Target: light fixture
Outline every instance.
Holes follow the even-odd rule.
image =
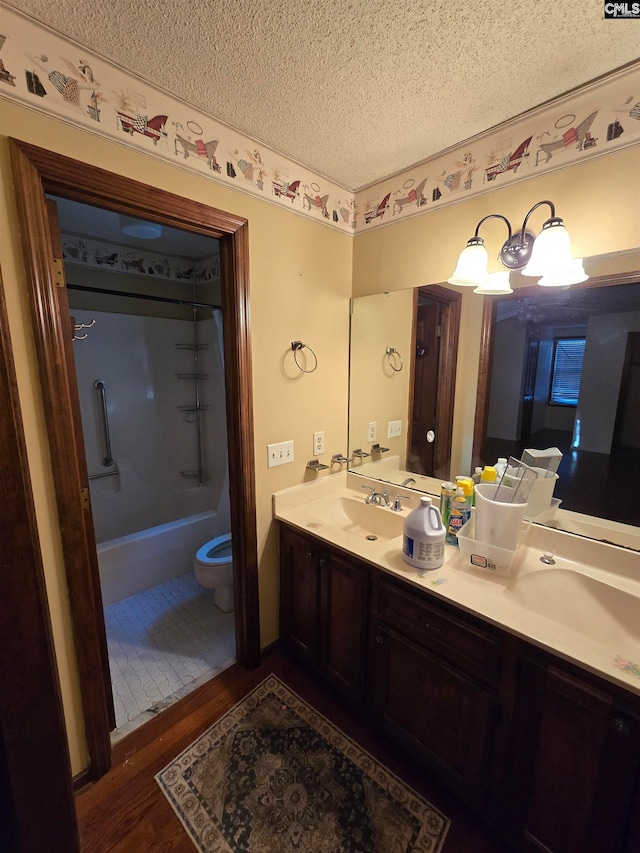
[[[501,271],[495,273],[489,274],[484,281],[475,288],[473,292],[484,295],[501,295],[514,292],[510,285],[509,277],[510,273],[507,271]]]
[[[462,286],[473,286],[478,293],[508,293],[511,289],[504,277],[492,281],[487,269],[488,255],[483,240],[479,235],[479,229],[488,219],[499,218],[508,226],[508,237],[501,249],[499,257],[502,264],[509,270],[521,270],[524,275],[543,277],[539,283],[543,286],[568,286],[588,279],[581,262],[571,257],[570,239],[562,220],[556,216],[554,204],[546,199],[535,204],[525,216],[522,227],[514,234],[509,220],[501,214],[490,214],[481,219],[476,228],[474,235],[460,254],[455,271],[448,281],[452,284]],[[538,207],[544,204],[549,205],[552,214],[543,224],[541,234],[536,238],[527,228],[529,218]]]
[[[150,240],[159,238],[162,233],[162,226],[158,223],[137,219],[123,214],[119,214],[120,229],[127,235],[145,240]]]

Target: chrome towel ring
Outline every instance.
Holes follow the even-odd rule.
[[[290,343],[293,352],[296,365],[302,373],[312,373],[317,369],[318,363],[317,357],[314,351],[307,345],[300,341],[294,341]],[[311,352],[314,360],[314,366],[307,370],[298,360],[298,352],[306,348]]]
[[[392,347],[386,347],[385,354],[388,361],[390,367],[396,372],[400,372],[403,368],[403,362],[402,358],[396,348]]]

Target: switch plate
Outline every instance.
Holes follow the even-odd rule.
[[[400,420],[393,421],[388,421],[388,438],[401,437],[402,421]]]
[[[325,432],[323,431],[313,432],[313,456],[319,456],[325,452]]]
[[[377,422],[370,422],[368,425],[368,429],[367,438],[368,442],[373,442],[377,440]]]
[[[267,445],[267,466],[270,468],[290,463],[294,461],[294,444],[293,440],[286,441]]]

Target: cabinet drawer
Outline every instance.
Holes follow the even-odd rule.
[[[451,615],[438,605],[433,605],[393,584],[383,580],[377,584],[375,602],[377,613],[385,622],[423,646],[437,653],[443,659],[455,664],[472,676],[495,680],[499,672],[502,646],[501,637],[473,621]]]

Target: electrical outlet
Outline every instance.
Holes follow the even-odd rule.
[[[388,421],[388,438],[401,437],[402,420],[396,420],[394,421]]]
[[[368,429],[367,438],[368,442],[373,442],[377,440],[377,422],[370,422],[368,425]]]
[[[290,463],[294,461],[294,445],[293,440],[286,441],[267,445],[267,466],[270,468]]]
[[[313,456],[319,456],[325,452],[325,432],[323,431],[313,432]]]

